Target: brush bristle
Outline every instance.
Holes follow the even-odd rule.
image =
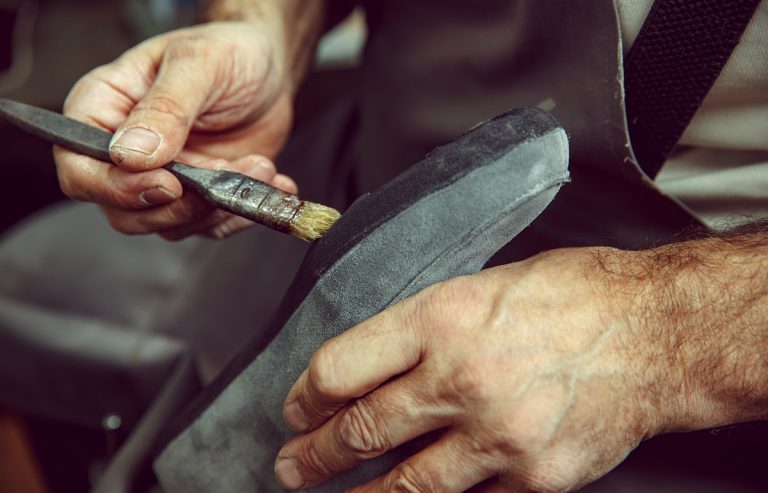
[[[291,234],[307,241],[312,241],[322,237],[340,217],[340,213],[335,209],[319,204],[305,201],[302,207],[291,222]]]

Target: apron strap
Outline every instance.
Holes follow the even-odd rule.
[[[624,62],[627,117],[632,144],[639,165],[651,179],[655,177],[714,83],[740,39],[760,0],[656,0]]]

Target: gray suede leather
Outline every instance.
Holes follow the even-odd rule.
[[[160,449],[154,468],[165,492],[206,492],[283,491],[274,478],[273,463],[278,450],[293,434],[282,420],[282,400],[315,351],[326,340],[383,310],[388,306],[439,281],[480,270],[490,256],[522,230],[548,205],[567,178],[568,145],[565,133],[551,117],[540,110],[529,109],[512,112],[481,125],[450,144],[437,149],[422,162],[381,189],[358,200],[326,236],[311,249],[298,275],[314,270],[316,278],[276,336],[261,354],[238,358],[183,419]],[[317,488],[312,491],[340,491],[382,474],[424,443],[422,438],[366,463]]]

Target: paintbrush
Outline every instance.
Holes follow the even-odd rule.
[[[177,162],[171,162],[163,167],[178,178],[188,188],[193,190],[216,207],[266,226],[277,231],[287,233],[307,241],[318,239],[331,227],[341,215],[337,210],[323,205],[303,200],[297,196],[278,189],[266,183],[232,171],[202,169]],[[45,109],[5,99],[0,99],[0,118],[22,129],[47,141],[84,155],[110,163],[109,146],[112,137],[110,133]]]

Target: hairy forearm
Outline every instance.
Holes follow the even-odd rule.
[[[296,90],[303,79],[312,61],[317,42],[322,34],[325,24],[325,0],[209,0],[204,3],[203,18],[208,21],[234,21],[251,22],[257,25],[259,29],[268,29],[268,35],[280,40],[280,45],[283,50],[281,55],[285,64],[292,91]]]
[[[670,253],[674,263],[666,269],[673,270],[675,261],[680,264],[679,271],[668,286],[666,295],[659,302],[659,314],[668,320],[666,329],[673,364],[678,359],[682,367],[682,391],[685,401],[681,403],[680,421],[672,426],[700,428],[768,418],[768,228],[756,226],[752,231],[702,239],[660,249],[653,260],[664,265]]]
[[[637,352],[646,353],[649,372],[656,372],[657,383],[649,391],[649,397],[664,416],[659,431],[700,429],[747,421],[768,419],[768,226],[756,224],[746,230],[673,244],[642,252],[634,252],[628,256],[604,254],[597,260],[632,300],[634,307],[631,323],[635,335],[641,334],[648,343],[637,348]]]

